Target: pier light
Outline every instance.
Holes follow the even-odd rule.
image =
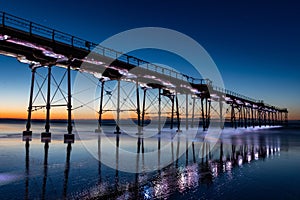
[[[54,53],[53,51],[45,50],[41,52],[45,55],[45,56],[53,58],[60,59],[63,61],[67,61],[69,59],[67,57],[61,54]]]
[[[210,94],[210,96],[216,98],[221,98],[216,94]]]
[[[251,159],[251,155],[249,154],[248,153],[247,158],[248,163],[250,163]]]
[[[226,164],[226,169],[227,171],[231,171],[232,167],[232,162],[231,161],[227,161]]]
[[[168,87],[176,88],[177,87],[173,84],[167,81],[165,81],[161,80],[162,84]]]
[[[0,33],[0,41],[6,40],[10,38],[10,36],[6,35],[1,35]]]
[[[201,94],[201,92],[196,93],[196,91],[193,95],[192,93],[192,99],[197,98],[198,98],[200,97],[196,94]]]
[[[24,56],[18,56],[17,58],[19,62],[26,64],[30,64],[31,66],[31,64],[36,65],[40,65],[40,63],[35,61],[31,61],[29,60]]]
[[[200,94],[200,92],[196,89],[191,89],[190,91],[195,94]],[[192,97],[194,96],[193,94]]]
[[[238,100],[236,100],[236,103],[241,105],[244,104],[242,101]]]
[[[103,78],[102,77],[102,73],[95,73],[97,72],[93,73],[93,76],[99,79]]]
[[[150,75],[145,75],[143,76],[144,78],[155,79],[156,77],[157,76]]]
[[[238,158],[238,164],[240,167],[243,163],[243,159],[241,155],[239,155]]]
[[[103,65],[106,63],[93,59],[86,58],[81,60],[83,61],[81,62],[84,62],[96,65]]]
[[[234,100],[232,99],[229,97],[228,97],[223,98],[227,101],[232,102]]]
[[[140,87],[143,89],[149,89],[153,87],[148,86],[147,83],[145,83],[139,82]]]

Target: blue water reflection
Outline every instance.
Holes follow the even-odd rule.
[[[200,136],[192,140],[181,139],[169,141],[171,146],[168,155],[161,155],[158,150],[157,157],[151,162],[160,163],[166,158],[173,161],[167,166],[152,172],[132,173],[123,172],[118,170],[121,160],[126,158],[120,157],[119,148],[133,149],[139,153],[132,165],[136,169],[145,167],[151,163],[144,155],[145,153],[159,148],[166,140],[171,140],[167,137],[159,138],[155,137],[144,141],[137,138],[132,139],[125,135],[109,135],[108,137],[117,144],[115,149],[106,149],[111,148],[104,143],[101,135],[96,140],[87,133],[84,144],[94,145],[98,156],[96,160],[85,147],[82,141],[77,140],[74,144],[63,144],[62,140],[65,129],[64,124],[53,124],[55,131],[51,142],[41,142],[38,134],[34,134],[32,140],[22,141],[18,131],[21,126],[17,124],[1,124],[0,143],[0,199],[87,199],[91,198],[108,199],[217,199],[287,198],[300,199],[300,193],[297,187],[300,180],[300,174],[298,169],[300,165],[300,136],[298,127],[267,129],[227,133],[223,135],[216,145],[204,142]],[[115,162],[115,166],[111,168],[98,161],[104,158],[107,150]],[[8,132],[2,127],[10,127]],[[186,145],[190,147],[185,150]],[[180,156],[182,149],[184,153]]]

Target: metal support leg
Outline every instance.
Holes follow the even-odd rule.
[[[234,105],[232,102],[231,107],[231,127],[234,128],[235,114]]]
[[[143,106],[142,110],[143,108],[142,115],[142,129],[144,126],[145,112],[146,106],[145,108],[146,104],[146,93],[147,89],[145,88],[144,87],[143,101]]]
[[[238,121],[238,127],[241,127],[241,106],[239,106],[238,111],[238,118],[239,116]]]
[[[247,109],[248,109],[245,105],[244,110],[244,125],[246,129],[247,127],[247,111],[248,113]]]
[[[161,88],[159,88],[158,93],[159,91],[158,98],[158,134],[162,133],[161,132]]]
[[[186,94],[186,130],[188,130],[188,120],[189,122],[188,115],[188,94]]]
[[[222,111],[223,107],[223,103],[220,97],[219,102],[220,114],[219,112],[220,116],[220,128],[223,129],[224,129],[223,118],[223,109]]]
[[[208,120],[208,100],[206,97],[205,102],[205,124],[204,122],[205,126],[205,130],[207,130],[208,126],[207,122]]]
[[[237,124],[235,112],[234,106],[233,105],[233,109],[234,119],[234,128],[237,129]]]
[[[201,98],[201,106],[202,120],[203,126],[202,124],[203,128],[203,131],[207,130],[206,129],[206,128],[205,121],[206,123],[205,116],[206,116],[204,112],[204,108],[203,101],[205,99]],[[207,106],[206,107],[207,109]]]
[[[64,143],[68,143],[69,142],[74,143],[74,134],[72,134],[72,128],[73,130],[72,123],[72,102],[71,85],[71,67],[69,64],[67,71],[68,92],[68,101],[67,105],[68,113],[68,126],[67,128],[68,132],[69,133],[64,135]]]
[[[32,70],[31,85],[30,92],[29,103],[28,110],[28,114],[26,126],[26,130],[24,131],[23,132],[23,136],[30,136],[28,137],[32,136],[32,131],[30,131],[31,125],[31,116],[32,112],[33,96],[34,87],[35,77],[36,69],[32,64],[30,67]]]
[[[267,123],[267,119],[266,114],[267,116],[266,111],[264,111],[264,122],[266,127]]]
[[[171,100],[172,105],[171,112],[171,120],[170,129],[173,129],[174,117],[174,95],[172,95]]]
[[[48,66],[48,79],[47,94],[46,111],[46,116],[45,133],[44,131],[41,135],[41,140],[43,141],[50,140],[51,138],[51,133],[49,132],[50,128],[50,114],[51,104],[50,100],[51,94],[51,70],[52,66]]]
[[[104,89],[105,81],[103,80],[99,80],[101,81],[101,85],[100,100],[99,112],[98,125],[98,129],[95,130],[95,132],[101,133],[103,131],[102,128],[102,119],[103,109],[103,105]]]
[[[192,107],[192,115],[191,128],[195,127],[194,126],[194,120],[195,106],[195,98],[193,98]]]
[[[251,107],[251,120],[253,128],[255,127],[254,118],[254,114],[253,107]]]
[[[117,116],[116,125],[116,129],[115,134],[120,134],[120,129],[119,125],[120,121],[120,79],[118,79],[117,84]]]
[[[208,129],[210,125],[210,118],[211,114],[210,116],[211,110],[211,100],[208,100],[208,109],[207,120],[206,124],[207,128]]]
[[[137,113],[138,129],[138,133],[137,133],[138,135],[142,134],[141,131],[141,119],[140,104],[139,91],[139,87],[138,80],[136,80],[136,92],[137,104],[136,102],[137,106]]]
[[[177,131],[175,132],[182,132],[180,128],[180,122],[179,109],[179,105],[178,101],[177,92],[175,97],[176,99],[176,108],[177,122]]]
[[[258,110],[258,123],[260,128],[262,124],[261,120],[262,122],[261,115],[261,110]]]

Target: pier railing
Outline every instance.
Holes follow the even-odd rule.
[[[72,47],[82,49],[88,51],[92,51],[98,54],[114,59],[136,66],[167,76],[184,81],[191,83],[200,84],[205,84],[209,86],[215,91],[221,92],[221,93],[233,96],[249,101],[257,103],[262,103],[262,100],[257,100],[217,86],[212,85],[212,82],[208,79],[195,78],[168,68],[163,67],[138,58],[133,56],[128,55],[110,48],[104,47],[95,43],[91,42],[69,34],[44,26],[16,16],[11,15],[7,13],[0,11],[0,27],[4,28],[7,27],[13,28],[24,32],[30,35],[43,37],[48,39],[55,43],[60,42],[68,45]]]
[[[83,49],[87,51],[92,51],[101,55],[122,61],[126,63],[141,67],[146,69],[152,71],[184,81],[200,81],[204,81],[204,79],[196,79],[184,74],[177,72],[177,71],[160,66],[123,53],[97,44],[80,38],[57,30],[23,19],[22,18],[11,15],[4,12],[0,12],[0,22],[2,27],[9,27],[17,29],[25,32],[30,35],[34,35],[41,36],[48,39],[52,40],[54,42],[60,42],[68,45],[72,47]]]

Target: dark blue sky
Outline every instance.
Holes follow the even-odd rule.
[[[226,88],[258,99],[263,99],[269,103],[290,108],[291,115],[300,119],[300,78],[300,4],[296,1],[216,1],[212,0],[202,1],[91,1],[60,1],[56,0],[48,1],[21,1],[11,0],[9,1],[0,1],[1,10],[62,31],[96,42],[100,42],[119,32],[134,28],[151,26],[169,28],[183,33],[191,37],[201,44],[208,52],[220,70]],[[20,97],[24,98],[25,104],[27,103],[28,87],[30,76],[28,68],[14,60],[1,56],[0,92],[7,91],[7,96],[3,102]],[[18,79],[12,79],[14,74],[20,75]],[[144,58],[150,61],[155,58]],[[17,95],[13,90],[18,91]]]

